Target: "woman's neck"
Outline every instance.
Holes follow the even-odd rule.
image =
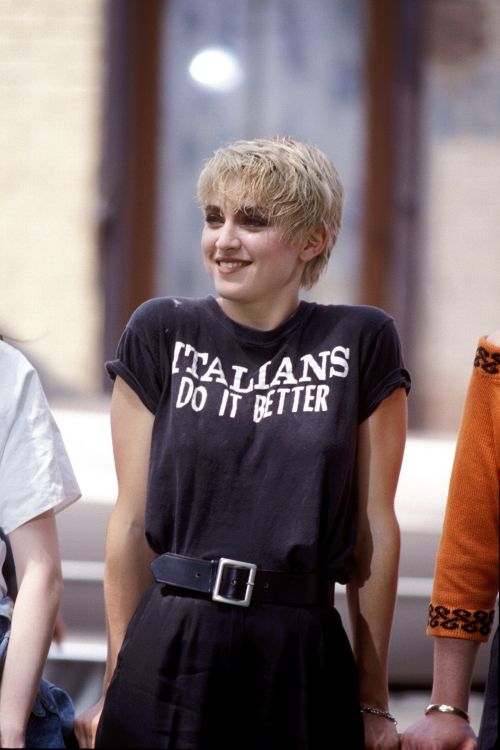
[[[282,324],[294,314],[299,305],[299,297],[290,300],[285,304],[269,306],[246,304],[239,302],[234,302],[226,298],[218,297],[217,301],[223,312],[235,322],[250,328],[263,331],[273,330]]]

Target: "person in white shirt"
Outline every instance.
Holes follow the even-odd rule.
[[[58,428],[51,413],[37,372],[22,353],[0,339],[0,526],[10,541],[14,558],[18,588],[15,606],[7,593],[7,586],[1,571],[6,552],[5,542],[0,539],[0,620],[4,649],[8,640],[0,686],[0,747],[23,747],[27,742],[26,733],[31,711],[39,690],[41,678],[53,633],[62,593],[62,574],[55,514],[79,498],[81,494]]]

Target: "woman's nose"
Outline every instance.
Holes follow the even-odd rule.
[[[219,250],[232,249],[240,246],[240,240],[238,234],[237,227],[234,222],[229,221],[225,221],[220,231],[216,242],[216,246]]]

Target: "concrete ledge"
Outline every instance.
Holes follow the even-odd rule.
[[[64,639],[61,644],[57,644],[53,643],[50,648],[48,656],[49,660],[56,661],[106,663],[107,646],[106,639],[100,638],[93,640],[85,635],[78,639],[70,637]]]

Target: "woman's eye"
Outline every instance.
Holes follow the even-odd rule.
[[[223,222],[223,221],[222,217],[218,214],[211,213],[206,215],[205,218],[206,223],[210,225],[215,224],[219,224]]]
[[[256,214],[245,215],[245,223],[250,226],[257,227],[263,227],[268,225],[267,219],[263,216]]]

